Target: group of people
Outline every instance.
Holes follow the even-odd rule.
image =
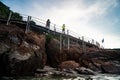
[[[49,18],[46,22],[46,27],[48,30],[49,33],[50,26],[50,22],[51,23]],[[65,34],[65,24],[63,24],[62,27],[62,33]]]

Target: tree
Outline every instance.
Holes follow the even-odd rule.
[[[32,25],[36,25],[36,24],[34,21],[30,21],[31,26]]]
[[[22,16],[20,16],[20,14],[16,12],[13,12],[12,15],[11,19],[14,20],[22,20]]]
[[[10,10],[9,11],[9,7],[8,7],[1,2],[0,3],[0,18],[8,18]]]
[[[11,11],[9,7],[4,4],[0,1],[0,18],[4,18],[7,19],[10,13],[11,12],[12,12],[12,16],[11,19],[16,20],[22,20],[22,17],[19,13]]]

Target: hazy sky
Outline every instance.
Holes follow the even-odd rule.
[[[101,43],[101,41],[104,37],[105,42],[103,44],[105,48],[120,48],[120,0],[1,0],[3,3],[9,6],[11,10],[25,14],[37,17],[41,19],[46,20],[49,18],[51,21],[51,22],[62,26],[62,24],[66,24],[66,27],[71,30],[77,33],[78,34],[92,38],[96,40]]]

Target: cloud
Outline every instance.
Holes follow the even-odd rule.
[[[52,22],[61,26],[61,25],[65,23],[68,29],[77,33],[88,37],[93,38],[98,41],[101,42],[101,40],[104,36],[106,39],[106,47],[120,47],[120,44],[118,44],[119,39],[117,35],[117,37],[115,37],[109,33],[107,33],[108,27],[105,28],[105,26],[108,26],[116,23],[116,21],[118,22],[118,19],[116,19],[113,23],[109,23],[109,25],[104,25],[105,22],[108,22],[106,18],[107,18],[106,15],[108,15],[110,11],[111,11],[118,5],[117,0],[92,0],[92,2],[89,1],[91,0],[50,0],[49,2],[45,1],[45,2],[40,0],[36,1],[31,0],[33,1],[32,2],[31,9],[28,9],[27,11],[29,14],[30,15],[37,17],[41,19],[46,20],[49,18],[51,21]],[[97,21],[99,25],[94,25]],[[115,42],[115,41],[117,41],[117,43],[115,44],[111,44]]]
[[[120,37],[113,35],[106,35],[105,38],[105,43],[103,45],[107,48],[120,48]]]

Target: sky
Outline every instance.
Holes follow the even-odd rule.
[[[38,18],[44,20],[50,19],[51,22],[56,24],[62,26],[62,24],[65,24],[67,29],[74,32],[75,33],[86,37],[91,39],[91,38],[97,41],[106,48],[120,48],[120,0],[0,0],[1,1],[5,4],[10,7],[10,9],[14,11],[14,12],[18,12],[24,14],[33,16]],[[104,39],[104,43],[100,42],[103,40],[101,39]]]

